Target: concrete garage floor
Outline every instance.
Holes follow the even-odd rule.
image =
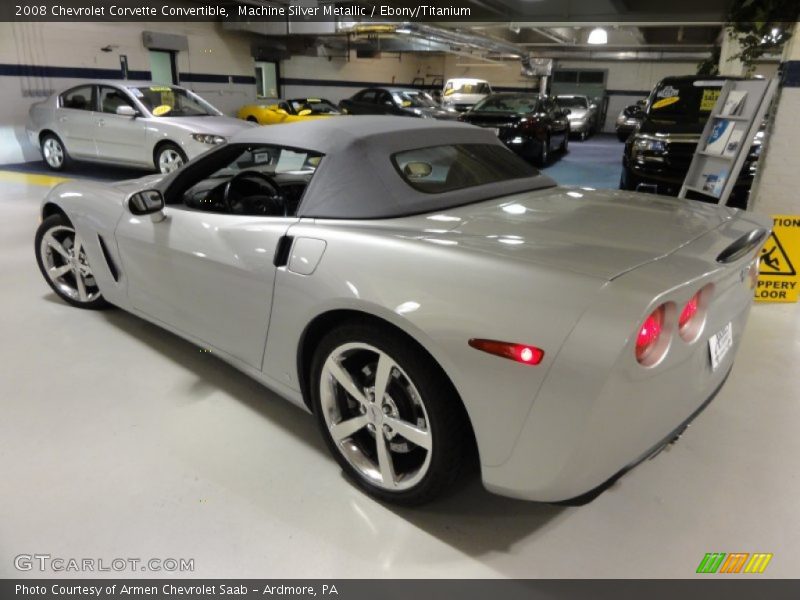
[[[4,342],[0,347],[0,577],[41,575],[14,571],[14,555],[40,553],[63,558],[194,558],[195,577],[691,577],[706,552],[770,552],[775,556],[762,577],[796,577],[800,535],[797,499],[800,494],[800,442],[796,366],[800,361],[800,313],[796,305],[756,305],[733,373],[718,397],[674,446],[639,467],[588,506],[565,508],[510,500],[486,493],[475,479],[449,498],[420,509],[396,509],[378,504],[352,488],[325,450],[312,418],[193,345],[119,310],[84,312],[60,302],[41,279],[32,251],[39,202],[52,182],[49,178],[0,173],[0,219],[5,233],[0,240],[0,320]]]

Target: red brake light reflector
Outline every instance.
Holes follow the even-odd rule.
[[[679,318],[679,329],[682,330],[690,323],[697,313],[699,308],[699,297],[700,293],[698,292],[687,302],[683,309]]]
[[[528,365],[539,365],[544,356],[544,351],[538,347],[522,344],[512,343],[493,340],[479,339],[470,339],[468,343],[472,347],[482,351]]]
[[[636,343],[636,357],[639,362],[644,362],[647,357],[658,342],[663,329],[665,308],[664,305],[660,306],[650,314],[641,326],[638,333]]]

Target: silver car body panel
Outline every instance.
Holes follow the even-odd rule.
[[[171,142],[180,147],[190,160],[214,147],[193,139],[192,134],[218,135],[227,139],[244,130],[256,126],[251,123],[225,116],[207,102],[201,99],[216,114],[200,117],[181,117],[155,116],[130,92],[130,88],[158,85],[151,82],[112,80],[93,80],[75,84],[54,94],[45,100],[31,106],[26,130],[30,143],[39,149],[42,132],[51,131],[61,138],[70,156],[78,160],[135,167],[154,168],[154,153],[158,143]],[[84,85],[113,87],[124,94],[140,113],[136,118],[92,110],[82,110],[60,107],[59,97],[65,92]]]
[[[731,321],[738,346],[753,295],[745,275],[758,249],[726,265],[715,262],[720,252],[753,229],[770,229],[770,219],[728,208],[637,193],[545,187],[405,217],[374,219],[252,217],[194,211],[168,205],[163,220],[132,216],[126,205],[131,193],[147,188],[167,189],[177,174],[109,185],[74,181],[56,186],[43,203],[64,209],[82,238],[99,287],[107,300],[206,348],[303,408],[305,376],[298,356],[304,333],[314,320],[339,310],[380,319],[411,335],[442,368],[459,392],[475,432],[486,488],[505,495],[546,501],[568,499],[595,487],[638,458],[693,413],[719,385],[734,359],[735,346],[718,369],[711,370],[707,338]],[[673,335],[668,355],[654,367],[642,367],[634,357],[635,336],[644,318],[663,301],[680,308],[704,284],[716,287],[701,336],[691,344]],[[471,337],[533,344],[546,351],[541,365],[531,367],[480,352],[466,344]],[[273,266],[277,241],[283,234],[294,238],[289,266]],[[101,236],[120,272],[116,280],[106,264],[97,236]],[[443,143],[452,130],[448,124],[428,122]],[[271,133],[282,125],[261,129],[256,137],[267,143],[275,140]],[[329,140],[328,155],[337,154],[337,142]],[[425,144],[408,135],[408,147]]]

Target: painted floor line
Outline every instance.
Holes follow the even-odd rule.
[[[0,171],[0,181],[4,181],[16,183],[21,183],[30,185],[45,186],[49,187],[62,182],[70,181],[71,178],[37,174],[31,174],[8,171]]]

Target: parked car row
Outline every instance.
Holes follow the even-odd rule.
[[[30,143],[39,148],[48,167],[57,171],[64,169],[74,160],[148,168],[164,173],[174,171],[191,159],[248,127],[296,122],[342,115],[387,115],[462,121],[494,130],[499,139],[519,155],[545,165],[556,151],[566,152],[573,126],[583,140],[591,130],[592,108],[585,97],[571,96],[566,99],[544,98],[534,93],[493,93],[487,81],[455,78],[446,82],[442,105],[423,89],[398,87],[373,87],[364,89],[337,105],[324,98],[295,98],[243,106],[237,113],[238,119],[229,118],[198,95],[180,86],[128,81],[96,81],[79,84],[31,106],[26,130]],[[575,108],[564,108],[566,102]]]

